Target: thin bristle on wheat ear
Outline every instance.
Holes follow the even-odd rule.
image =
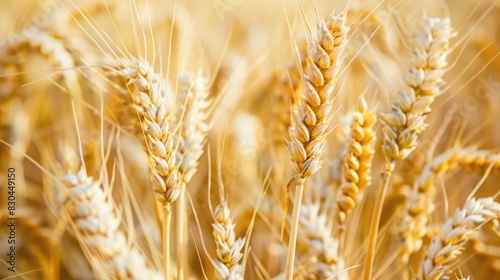
[[[441,77],[445,74],[447,64],[446,60],[449,50],[449,39],[454,36],[449,18],[425,18],[421,23],[420,28],[412,39],[413,53],[409,75],[404,79],[405,88],[399,92],[397,99],[392,102],[390,112],[382,115],[384,135],[383,151],[387,159],[391,161],[405,159],[415,148],[418,137],[426,126],[424,122],[427,114],[431,111],[430,106],[438,95],[442,93],[441,87],[444,83]]]
[[[410,255],[422,248],[423,238],[427,232],[426,226],[435,208],[434,203],[435,192],[434,179],[448,172],[451,172],[459,168],[476,171],[480,174],[484,174],[488,167],[492,165],[492,173],[498,174],[500,170],[500,154],[484,150],[478,150],[476,151],[472,148],[452,148],[439,155],[426,165],[421,173],[416,179],[411,193],[408,199],[405,211],[401,219],[400,232],[403,244],[401,248],[401,256],[404,263],[407,263]]]
[[[217,247],[216,253],[218,258],[212,261],[219,276],[224,280],[243,280],[244,264],[240,263],[243,257],[242,250],[245,244],[245,238],[238,238],[236,241],[235,224],[231,215],[230,210],[227,205],[225,201],[216,207],[213,214],[215,219],[214,223],[212,224],[213,230],[213,234]]]
[[[293,264],[294,260],[300,209],[305,180],[321,168],[321,158],[324,148],[327,131],[331,119],[330,112],[332,108],[333,90],[337,80],[344,54],[347,33],[349,29],[345,24],[347,10],[337,15],[332,13],[326,21],[318,19],[317,32],[314,37],[308,41],[308,55],[306,59],[307,65],[303,74],[304,87],[301,98],[292,114],[291,126],[289,130],[290,138],[287,144],[288,154],[296,174],[297,183],[295,189],[294,207],[292,217],[286,268],[286,279],[293,279]]]
[[[454,266],[456,260],[463,250],[466,242],[480,230],[488,222],[500,216],[500,204],[496,202],[491,198],[485,198],[476,200],[474,198],[466,202],[464,209],[457,209],[453,217],[447,220],[443,226],[439,235],[432,238],[431,244],[424,259],[421,264],[421,271],[417,279],[426,280],[446,279],[445,275],[449,273]]]
[[[348,141],[346,154],[344,158],[344,165],[342,169],[342,184],[340,188],[341,193],[337,201],[338,210],[337,217],[341,225],[345,223],[347,216],[354,208],[356,204],[366,187],[371,186],[371,177],[370,173],[374,152],[374,146],[376,138],[373,130],[373,126],[375,122],[375,111],[368,111],[368,107],[364,98],[360,96],[357,106],[353,115],[353,121],[350,128],[350,138]]]
[[[82,169],[77,174],[69,173],[63,176],[61,180],[66,189],[67,197],[64,205],[70,216],[74,221],[75,225],[75,229],[80,235],[88,248],[91,255],[91,264],[95,270],[96,276],[101,277],[121,279],[162,279],[161,274],[147,267],[146,259],[141,254],[138,250],[128,244],[124,233],[119,228],[121,221],[117,216],[113,205],[109,198],[104,192],[99,183],[94,181],[91,177],[87,177],[86,171]]]

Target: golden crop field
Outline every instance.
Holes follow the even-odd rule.
[[[500,1],[322,0],[85,0],[0,0],[0,157],[0,278],[5,279],[222,279],[226,280],[357,279],[371,280],[500,279]]]

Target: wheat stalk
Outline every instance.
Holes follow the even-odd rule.
[[[439,235],[432,238],[431,244],[424,259],[421,264],[421,271],[417,279],[424,279],[428,280],[441,279],[446,279],[444,277],[453,267],[457,259],[464,249],[465,243],[477,233],[488,222],[500,216],[500,204],[496,202],[491,198],[475,199],[474,198],[466,202],[464,209],[457,209],[453,217],[447,220],[443,226]]]
[[[85,243],[90,249],[92,259],[91,263],[97,271],[97,273],[104,273],[118,279],[161,279],[161,275],[157,272],[147,267],[146,259],[141,254],[138,250],[128,244],[124,233],[119,228],[121,221],[117,216],[113,205],[99,183],[88,177],[84,169],[81,169],[77,174],[69,173],[61,177],[61,181],[65,187],[67,195],[64,205],[72,219],[74,220],[77,232],[80,233]]]
[[[340,65],[343,58],[347,32],[349,28],[345,26],[346,10],[338,15],[331,14],[326,21],[318,20],[316,36],[308,43],[307,67],[304,72],[304,87],[301,100],[292,114],[291,126],[289,130],[290,136],[287,146],[288,154],[296,174],[297,181],[289,242],[289,249],[287,257],[286,279],[293,279],[293,266],[301,201],[305,180],[319,170],[322,162],[320,158],[324,148],[327,131],[330,121],[329,114],[332,108],[333,90],[340,69]]]

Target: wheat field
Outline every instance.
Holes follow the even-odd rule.
[[[286,279],[402,279],[407,280],[450,279],[500,279],[500,1],[316,0],[168,0],[0,0],[0,177],[0,278],[5,279]]]

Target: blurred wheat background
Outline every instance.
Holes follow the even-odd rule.
[[[500,279],[500,206],[498,202],[500,166],[500,2],[495,0],[414,1],[400,0],[345,1],[141,0],[0,0],[0,215],[3,223],[0,232],[1,278],[6,279],[434,279]],[[9,270],[8,175],[15,168],[16,272]]]

